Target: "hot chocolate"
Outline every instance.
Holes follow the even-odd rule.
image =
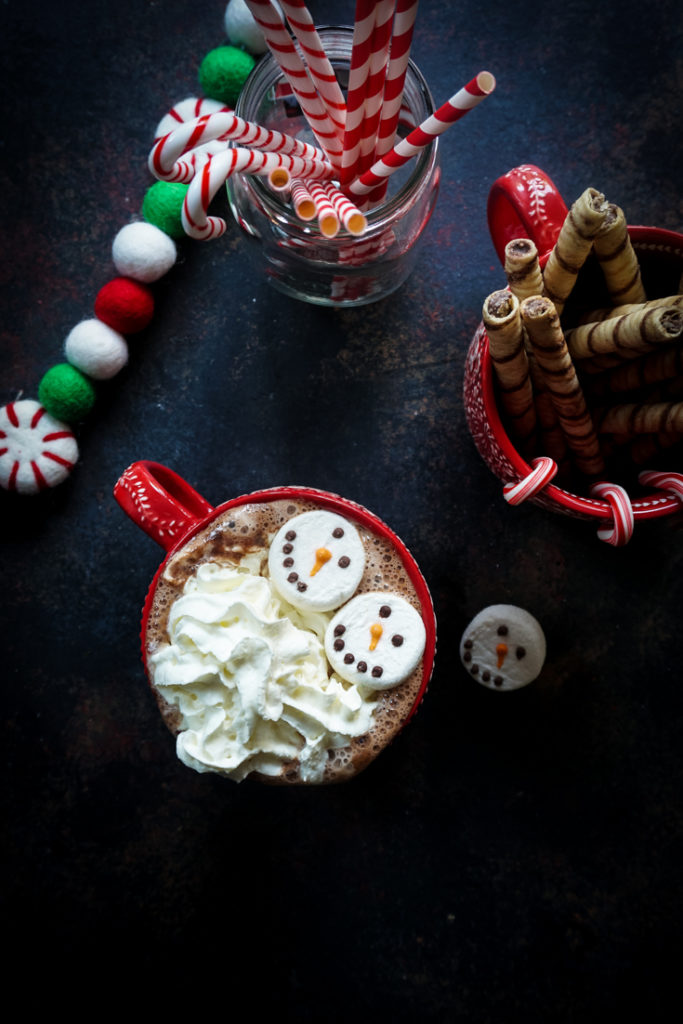
[[[358,773],[391,741],[408,719],[423,688],[424,627],[420,615],[432,616],[431,607],[424,610],[403,560],[390,538],[372,531],[346,507],[342,518],[327,509],[323,517],[302,514],[322,509],[314,500],[273,499],[236,505],[219,514],[168,558],[155,582],[144,627],[143,644],[151,682],[166,723],[177,738],[179,758],[198,771],[214,771],[239,780],[249,775],[283,784],[339,782]],[[339,652],[344,644],[339,625],[328,627],[341,609],[350,609],[349,628],[367,604],[371,637],[367,654],[358,654],[358,630],[334,672],[324,650]],[[353,605],[366,594],[377,594],[377,600]],[[312,570],[307,568],[306,544],[311,548]],[[340,599],[330,598],[330,580]],[[321,578],[326,586],[315,596]],[[400,678],[402,659],[407,674]]]

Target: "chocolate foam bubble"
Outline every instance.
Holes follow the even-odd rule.
[[[168,559],[157,579],[149,609],[143,643],[147,658],[169,640],[167,625],[171,605],[182,593],[184,585],[200,564],[211,561],[235,566],[246,556],[252,556],[261,574],[268,577],[268,556],[269,542],[282,525],[294,516],[323,506],[311,500],[278,499],[271,501],[249,503],[231,508],[219,515]],[[392,689],[376,693],[372,730],[354,740],[346,747],[331,750],[322,783],[339,782],[354,776],[369,764],[391,741],[401,729],[410,715],[422,686],[423,658],[407,679]],[[421,604],[400,555],[390,540],[374,533],[345,510],[341,514],[353,521],[363,543],[366,561],[364,573],[355,593],[381,591],[398,593],[422,614]],[[182,719],[177,709],[168,705],[151,683],[167,728],[176,735],[182,727]],[[270,783],[302,784],[298,763],[294,761],[284,765],[278,777],[253,776]]]

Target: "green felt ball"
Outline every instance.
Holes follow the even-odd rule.
[[[181,219],[181,210],[189,185],[175,182],[158,181],[151,185],[144,197],[142,205],[142,214],[144,219],[157,227],[172,238],[182,238],[185,234]]]
[[[243,85],[255,64],[254,58],[249,54],[235,47],[227,45],[213,49],[204,57],[199,68],[199,81],[205,96],[234,107]]]
[[[92,382],[74,366],[68,363],[62,363],[53,366],[45,373],[39,385],[38,396],[40,402],[50,415],[67,423],[75,423],[85,418],[93,407],[96,395],[95,388]]]

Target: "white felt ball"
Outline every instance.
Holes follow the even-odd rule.
[[[55,486],[67,478],[78,459],[78,448],[74,435],[68,426],[49,415],[37,401],[28,399],[8,403],[0,409],[0,487],[23,494],[35,494],[44,489]]]
[[[104,380],[112,378],[126,365],[128,358],[128,348],[125,338],[119,333],[98,319],[94,318],[79,322],[71,331],[65,340],[65,354],[68,361],[74,366],[88,376],[96,380]]]
[[[113,261],[120,274],[145,283],[155,282],[171,269],[176,260],[176,247],[174,241],[168,235],[152,224],[145,222],[134,222],[122,228],[115,237],[112,248]]]
[[[253,54],[258,55],[265,53],[267,46],[262,31],[253,17],[244,0],[230,0],[226,8],[224,20],[225,30],[230,42],[237,46],[243,46]]]

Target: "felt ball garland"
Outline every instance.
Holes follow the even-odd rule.
[[[156,310],[152,285],[172,269],[178,257],[175,240],[185,236],[179,216],[188,186],[180,183],[156,182],[146,191],[141,208],[142,220],[122,226],[113,240],[111,258],[118,274],[101,287],[94,300],[94,317],[75,324],[64,341],[65,361],[48,368],[38,385],[38,401],[23,398],[0,407],[0,487],[21,494],[35,494],[65,481],[78,459],[78,445],[72,427],[89,417],[97,399],[96,383],[113,378],[129,361],[128,337],[147,328]],[[190,97],[178,103],[157,125],[157,138],[184,121],[232,106],[255,62],[250,53],[239,47],[250,48],[249,40],[253,41],[253,53],[264,53],[262,34],[242,0],[230,0],[225,13],[226,32],[231,43],[210,51],[199,66],[199,81],[207,98]]]

